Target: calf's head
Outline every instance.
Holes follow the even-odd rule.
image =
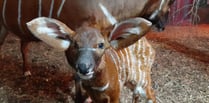
[[[92,27],[88,25],[87,24],[83,25],[74,31],[69,28],[63,23],[57,20],[49,18],[43,17],[39,17],[27,23],[27,25],[32,34],[33,34],[38,38],[51,46],[60,50],[62,50],[66,51],[66,56],[70,65],[74,68],[78,76],[82,79],[88,80],[94,77],[94,74],[99,70],[97,70],[100,63],[101,63],[102,57],[105,53],[105,49],[106,50],[111,47],[115,49],[120,49],[128,46],[134,43],[148,32],[152,24],[148,21],[142,18],[135,18],[126,20],[115,24],[113,30],[107,35],[102,34],[101,31],[96,28]]]

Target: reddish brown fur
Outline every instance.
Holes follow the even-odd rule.
[[[89,25],[84,25],[75,31],[76,35],[72,34],[73,36],[69,35],[71,38],[72,45],[67,49],[66,54],[69,64],[75,69],[77,74],[81,79],[81,85],[77,85],[76,89],[82,87],[86,90],[87,95],[89,95],[95,103],[119,103],[120,87],[119,80],[122,80],[133,85],[133,88],[130,89],[134,90],[137,82],[147,81],[147,83],[141,84],[140,86],[145,85],[145,90],[147,94],[147,98],[155,102],[154,94],[151,88],[151,81],[150,74],[151,70],[150,69],[153,62],[154,56],[154,52],[153,50],[145,38],[143,38],[134,44],[132,49],[128,47],[126,48],[122,48],[114,50],[110,45],[112,45],[108,39],[107,35],[102,35],[101,32],[94,28],[89,27]],[[87,79],[88,78],[79,75],[81,68],[77,67],[80,63],[84,64],[85,63],[94,65],[92,66],[94,73],[92,77]],[[148,32],[150,25],[145,23],[141,18],[141,22],[138,25],[141,31],[138,35],[142,35]],[[134,71],[137,79],[131,78],[126,76],[122,77],[120,76],[122,72],[121,71],[122,69],[126,71],[126,75],[130,75],[130,72]],[[115,63],[124,61],[121,56],[124,55],[131,55],[126,53],[125,51],[131,52],[133,56],[130,56],[125,59],[127,59],[125,64],[119,63]],[[93,87],[104,87],[107,83],[109,86],[103,90],[98,90]],[[145,79],[141,79],[139,71],[146,73]],[[97,45],[104,42],[104,47],[100,49]],[[111,54],[119,56],[120,60],[116,61],[113,55]],[[91,69],[91,68],[82,67],[86,70]],[[132,66],[130,66],[128,61],[131,61]],[[129,45],[124,40],[123,42],[124,44]],[[137,61],[140,61],[141,65],[139,66]],[[80,95],[77,95],[77,98],[80,99]],[[117,33],[113,33],[113,35],[117,35]],[[127,39],[133,40],[133,38],[129,38]],[[34,30],[37,30],[36,27],[34,27]],[[132,23],[136,25],[138,23]],[[120,52],[124,52],[122,55]],[[130,67],[131,71],[128,71]],[[76,101],[81,103],[82,101]],[[123,24],[124,26],[127,22]],[[135,56],[138,58],[133,58]],[[133,59],[136,61],[134,63]],[[80,91],[78,89],[77,93]],[[122,35],[123,33],[119,34]]]
[[[110,55],[115,51],[116,54],[116,55],[121,56],[120,51],[122,51],[123,52],[125,52],[125,49],[129,51],[133,50],[129,48],[121,49],[122,50],[118,51],[116,49],[116,51],[110,47],[107,46],[110,45],[106,42],[107,47],[104,48],[104,53],[100,54],[93,54],[100,58],[98,63],[96,67],[94,68],[95,73],[93,78],[88,80],[81,80],[82,85],[78,85],[85,89],[87,94],[91,97],[94,103],[119,103],[120,98],[121,87],[120,89],[120,84],[119,80],[124,79],[125,79],[124,83],[130,83],[131,87],[130,88],[133,92],[136,86],[136,83],[132,83],[133,81],[140,82],[142,81],[132,80],[125,80],[131,78],[119,78],[120,76],[118,75],[122,75],[120,70],[119,69],[121,65],[117,65],[113,59],[114,58]],[[139,73],[138,75],[138,70],[141,70],[146,73],[146,77],[145,81],[147,81],[147,85],[145,87],[146,94],[148,100],[152,100],[154,102],[152,103],[156,103],[154,92],[152,89],[151,80],[151,75],[150,77],[151,72],[151,68],[152,62],[147,62],[143,59],[149,59],[153,62],[154,57],[154,51],[149,44],[145,38],[140,39],[137,43],[133,44],[134,45],[138,48],[141,48],[139,52],[138,49],[137,48],[134,52],[134,56],[142,55],[146,56],[136,59],[139,61],[141,61],[142,65],[143,66],[132,68],[133,70],[136,74],[136,78],[141,79]],[[83,47],[82,43],[87,43],[85,42],[94,38],[95,38],[94,34],[89,33],[87,36],[85,36],[81,34],[77,34],[75,38],[87,38],[83,41],[80,41],[80,39],[76,39],[75,42],[82,45],[78,45],[79,47]],[[72,55],[67,53],[71,53],[72,48],[71,48],[66,52],[68,61],[74,62],[77,61],[75,58],[77,58],[74,54],[73,58],[76,60],[72,61],[69,57]],[[103,91],[101,91],[93,89],[93,87],[102,87],[107,84],[108,83],[109,83],[109,87]],[[125,67],[122,67],[127,73],[128,76],[131,71],[127,71],[128,67],[127,67],[128,65],[124,63]],[[133,103],[137,103],[138,97],[134,98],[133,99]],[[96,42],[90,46],[92,48],[94,44],[97,44]],[[132,62],[133,67],[136,63]],[[101,37],[99,37],[95,39],[101,39]],[[143,54],[142,51],[146,51]],[[130,58],[126,58],[131,60],[131,56]],[[71,65],[74,66],[73,62]],[[73,49],[77,49],[79,48],[75,48]],[[137,53],[142,52],[139,54]]]
[[[119,75],[114,63],[112,61],[110,56],[104,55],[103,59],[101,60],[107,62],[104,64],[106,64],[104,68],[95,75],[96,79],[89,81],[83,81],[83,86],[87,92],[95,102],[96,103],[119,103],[120,89],[120,85],[118,79],[119,81],[118,75]],[[100,87],[105,85],[105,84],[109,82],[109,84],[110,84],[108,89],[103,92],[97,91],[92,89],[91,87],[96,86],[96,87],[100,86]]]
[[[101,1],[93,0],[66,0],[65,5],[64,5],[60,16],[58,18],[56,14],[58,10],[61,3],[61,0],[54,0],[54,8],[52,13],[52,17],[60,20],[70,27],[70,28],[74,30],[79,27],[85,22],[87,22],[93,27],[97,28],[102,31],[106,28],[110,26],[111,26],[98,6],[99,2],[103,4],[107,7],[112,15],[117,18],[118,22],[119,21],[132,17],[141,16],[143,16],[145,9],[154,3],[155,3],[160,0],[140,0],[142,1],[136,0],[131,0],[133,1],[128,0],[128,2],[125,0],[114,0],[116,1],[108,0],[99,0]],[[6,0],[7,1],[5,11],[5,19],[6,23],[4,22],[3,24],[2,16],[3,10],[2,12],[4,0],[0,0],[1,21],[1,25],[5,25],[1,27],[0,44],[2,44],[7,33],[5,29],[5,26],[8,31],[12,32],[17,35],[21,38],[21,50],[24,64],[23,65],[24,72],[30,71],[30,66],[28,63],[27,55],[28,55],[28,46],[31,41],[39,41],[33,36],[32,36],[26,27],[26,22],[27,22],[38,16],[39,5],[38,0],[21,0],[22,1],[21,8],[21,17],[20,21],[23,31],[21,31],[17,23],[18,11],[18,1],[20,0]],[[41,16],[48,16],[51,2],[51,0],[42,0],[42,5]]]
[[[119,80],[123,79],[123,81],[130,83],[134,86],[138,87],[136,90],[137,94],[143,95],[143,90],[146,90],[147,99],[155,102],[154,94],[151,88],[150,69],[153,61],[153,57],[154,53],[151,47],[144,37],[129,48],[124,48],[128,44],[123,40],[135,40],[136,37],[132,38],[126,37],[128,31],[130,37],[131,34],[136,34],[140,37],[144,35],[148,31],[151,24],[150,22],[144,19],[137,19],[133,18],[126,21],[122,22],[124,24],[114,26],[117,28],[112,31],[110,36],[105,34],[101,28],[105,28],[107,26],[100,24],[95,26],[92,22],[88,23],[83,23],[85,24],[75,30],[76,35],[72,34],[71,36],[69,33],[70,39],[71,47],[67,49],[66,54],[68,60],[71,66],[73,66],[76,71],[77,75],[82,79],[82,87],[86,90],[88,95],[97,103],[118,103],[119,101],[120,88],[119,84]],[[46,32],[39,31],[40,27],[42,29],[43,23],[45,27],[51,28],[48,27],[48,23],[58,23],[56,24],[61,27],[62,23],[52,19],[46,18],[41,18],[34,21],[34,30],[30,29],[34,33],[43,34],[50,37],[48,34],[54,33],[59,36],[60,34],[55,33],[57,30],[53,32],[50,30]],[[116,58],[109,56],[115,52],[110,52],[111,49],[108,47],[111,45],[117,49],[121,49],[120,53],[121,52],[125,52],[122,54],[118,53],[114,54],[119,56],[118,62],[127,61],[122,64],[117,65],[116,66],[117,62]],[[115,37],[120,29],[121,26],[123,29],[120,35],[125,39],[121,39],[119,35]],[[130,55],[126,59],[126,60],[118,55]],[[125,77],[121,77],[121,70],[125,70]],[[99,87],[108,87],[104,89],[106,90],[96,89]],[[59,32],[64,30],[60,28],[52,28],[50,29],[58,29]],[[104,43],[105,48],[99,46],[100,43]],[[140,33],[133,33],[133,29]],[[107,34],[111,31],[105,31]],[[114,40],[118,41],[116,45]],[[29,26],[32,26],[31,21]],[[132,27],[129,22],[133,24]],[[121,17],[122,14],[117,17]],[[98,18],[95,18],[96,22]],[[101,18],[100,20],[106,20]],[[130,67],[131,71],[128,71]],[[135,72],[138,74],[133,73],[130,72]],[[137,86],[136,83],[140,83]],[[106,86],[107,83],[110,86]],[[35,21],[39,19],[40,21]],[[41,22],[44,20],[46,22]],[[126,52],[130,52],[129,54]],[[77,97],[79,99],[78,94]],[[44,26],[43,29],[45,30]],[[121,45],[124,44],[125,46]],[[134,77],[130,76],[133,75]],[[142,24],[145,23],[145,25]],[[122,27],[125,26],[125,28]]]

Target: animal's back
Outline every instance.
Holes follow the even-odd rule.
[[[25,37],[29,32],[26,27],[26,23],[35,18],[41,16],[50,17],[58,19],[63,22],[72,29],[74,30],[85,22],[86,22],[100,29],[105,28],[111,25],[105,16],[103,12],[99,6],[99,4],[101,4],[107,9],[109,13],[113,15],[118,21],[137,16],[140,14],[148,0],[139,0],[141,1],[135,0],[84,0],[86,1],[80,0],[0,0],[0,6],[1,18],[7,29],[18,35],[22,37]]]

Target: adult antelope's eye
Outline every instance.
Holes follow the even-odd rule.
[[[103,49],[104,47],[104,43],[99,43],[98,46],[98,48]]]

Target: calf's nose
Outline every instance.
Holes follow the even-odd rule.
[[[89,73],[90,71],[90,65],[82,63],[83,64],[78,64],[78,66],[77,66],[80,73],[84,75]]]

